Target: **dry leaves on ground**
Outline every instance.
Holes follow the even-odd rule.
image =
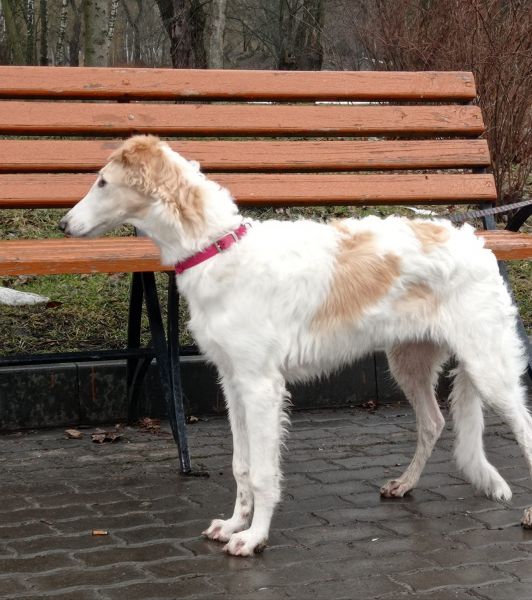
[[[122,435],[115,431],[108,432],[104,430],[97,428],[94,434],[91,434],[92,440],[93,442],[102,444],[108,441],[112,443],[122,437]]]
[[[65,430],[66,435],[64,439],[81,439],[83,438],[83,434],[79,431],[75,429],[69,429]]]

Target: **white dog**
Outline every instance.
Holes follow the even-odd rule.
[[[226,543],[226,552],[247,557],[265,546],[274,509],[280,498],[280,449],[288,420],[285,411],[288,401],[286,382],[301,381],[332,371],[377,349],[386,349],[392,373],[414,407],[418,423],[418,446],[411,464],[401,477],[385,484],[380,491],[386,497],[401,497],[415,486],[445,423],[433,392],[440,368],[451,354],[457,359],[451,409],[456,433],[456,462],[472,484],[496,499],[511,499],[511,489],[487,459],[483,447],[483,403],[492,407],[510,424],[532,470],[532,418],[525,407],[524,390],[520,380],[526,364],[516,329],[516,310],[498,271],[496,259],[468,225],[456,230],[447,222],[368,217],[361,220],[349,219],[326,224],[302,220],[295,222],[253,221],[245,225],[229,192],[203,176],[197,163],[187,161],[154,136],[135,136],[113,153],[89,193],[61,220],[60,229],[73,236],[96,237],[126,222],[140,228],[158,245],[164,264],[177,267],[179,288],[189,303],[191,318],[189,326],[202,351],[219,369],[229,411],[234,443],[233,469],[238,488],[234,515],[228,520],[215,520],[203,535]],[[532,509],[527,509],[523,523],[532,526]]]

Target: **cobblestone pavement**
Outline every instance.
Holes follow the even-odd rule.
[[[218,417],[188,426],[194,462],[211,471],[211,478],[184,478],[177,474],[176,450],[165,423],[159,435],[139,428],[123,428],[121,441],[100,445],[91,442],[90,430],[83,430],[83,440],[64,439],[63,429],[0,436],[0,598],[50,598],[66,600],[147,600],[152,598],[323,599],[418,598],[436,600],[478,598],[487,600],[532,599],[532,533],[518,526],[523,508],[532,504],[532,485],[519,451],[507,427],[488,417],[486,443],[492,461],[510,482],[515,495],[511,503],[492,501],[481,495],[461,479],[451,459],[452,432],[447,426],[416,491],[407,499],[381,500],[377,489],[387,479],[400,473],[411,459],[415,446],[415,426],[411,409],[401,404],[371,413],[357,409],[295,413],[285,461],[285,498],[274,518],[269,547],[262,555],[246,559],[225,556],[221,544],[204,540],[199,535],[211,518],[229,516],[235,491],[230,468],[231,439],[227,421]],[[93,536],[92,530],[107,530],[107,535]]]

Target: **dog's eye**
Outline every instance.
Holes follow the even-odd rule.
[[[101,178],[98,182],[98,187],[103,188],[107,183],[105,179]]]

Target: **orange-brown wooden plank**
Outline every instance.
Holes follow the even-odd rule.
[[[364,169],[401,169],[475,167],[489,166],[490,162],[487,140],[451,139],[446,140],[392,141],[239,141],[191,141],[169,142],[171,147],[187,158],[199,161],[203,171],[332,171]],[[0,140],[0,172],[27,172],[96,171],[105,165],[111,152],[120,146],[121,141],[92,140],[88,141],[42,140]]]
[[[464,203],[468,204],[497,199],[493,175],[432,174],[426,175],[400,174],[359,175],[335,174],[223,174],[214,174],[210,177],[230,190],[239,203],[246,206],[347,205],[449,203]],[[11,175],[0,175],[0,208],[64,208],[71,207],[88,192],[95,179],[94,174],[69,175],[31,174]]]
[[[214,105],[138,104],[21,102],[0,102],[0,133],[24,135],[126,135],[136,132],[170,135],[205,136],[268,136],[272,135],[325,136],[351,135],[356,136],[391,135],[452,135],[477,136],[485,130],[479,107],[458,105],[410,106],[254,105]]]
[[[498,260],[507,260],[532,259],[532,235],[524,233],[519,233],[502,230],[494,230],[492,231],[478,231],[477,234],[486,240],[485,246],[493,251]]]
[[[74,239],[6,241],[0,242],[0,275],[41,274],[53,274],[150,271],[172,270],[161,264],[157,247],[147,238],[125,238]]]
[[[170,269],[161,264],[156,246],[147,238],[124,237],[126,238],[72,239],[5,241],[0,242],[0,276],[5,275],[14,276],[28,274],[49,274],[148,271],[164,271]],[[476,233],[486,239],[486,247],[492,250],[499,260],[526,259],[532,258],[532,235],[501,231],[480,232]]]
[[[290,72],[283,71],[197,70],[97,68],[10,67],[0,67],[0,98],[105,98],[110,99],[127,98],[161,100],[192,99],[303,101],[322,100],[451,100],[466,102],[475,98],[476,93],[473,75],[468,72]]]

